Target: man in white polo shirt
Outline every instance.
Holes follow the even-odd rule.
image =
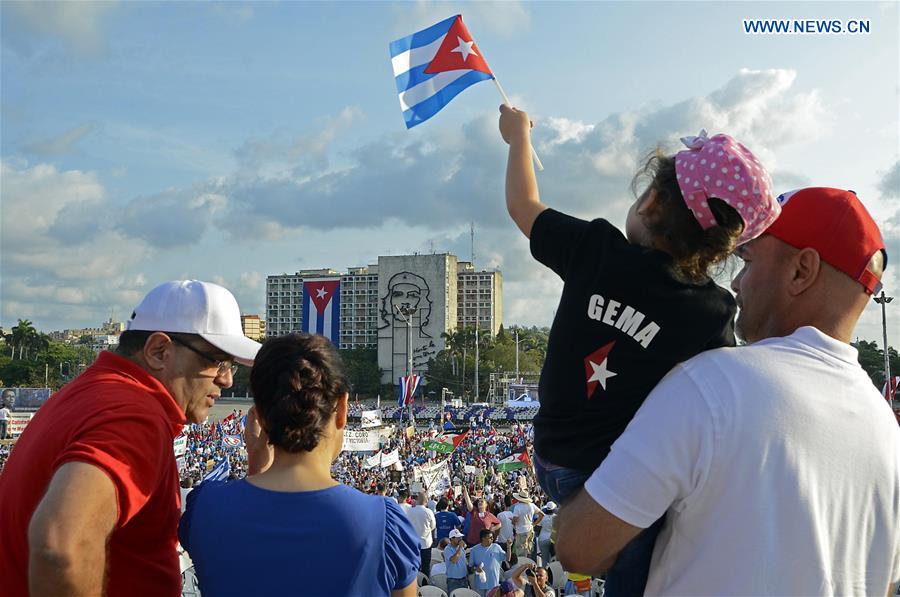
[[[434,533],[436,529],[436,519],[434,513],[425,505],[427,501],[428,497],[424,491],[416,496],[416,505],[409,508],[406,512],[407,515],[420,538],[421,561],[420,570],[426,575],[430,574],[431,558],[431,549],[434,538]]]
[[[565,569],[597,574],[608,566],[628,540],[667,512],[666,523],[655,545],[646,595],[804,595],[893,594],[900,577],[900,432],[887,404],[858,362],[857,351],[849,344],[856,324],[872,294],[877,293],[887,257],[879,230],[853,191],[811,187],[781,197],[783,212],[763,236],[738,248],[745,265],[732,284],[740,310],[735,331],[750,345],[707,351],[674,368],[654,389],[600,467],[560,513],[557,552]]]

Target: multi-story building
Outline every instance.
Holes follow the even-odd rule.
[[[300,270],[294,274],[285,274],[268,276],[266,287],[266,337],[282,335],[301,330],[303,321],[302,314],[302,295],[304,278],[308,279],[338,276],[337,272],[329,269]]]
[[[95,337],[106,336],[113,336],[117,337],[126,329],[126,323],[114,321],[112,315],[106,322],[102,323],[100,327],[94,328],[89,328],[67,329],[60,331],[53,331],[49,333],[50,338],[54,340],[72,344],[78,343],[82,337],[87,336]]]
[[[349,268],[347,273],[340,276],[340,348],[349,349],[357,349],[361,348],[376,349],[378,342],[377,326],[378,314],[378,265]]]
[[[473,326],[477,324],[480,330],[488,330],[491,336],[497,335],[502,324],[502,275],[500,271],[476,271],[472,263],[459,261],[458,266],[457,303],[457,327]]]
[[[378,349],[378,365],[383,371],[383,383],[391,382],[407,372],[410,354],[414,372],[423,372],[429,359],[445,347],[442,335],[462,325],[474,325],[477,317],[480,329],[492,336],[498,332],[502,322],[502,274],[498,271],[478,271],[468,262],[459,262],[454,254],[380,256],[376,265],[349,268],[344,274],[331,269],[302,270],[296,273],[268,276],[266,288],[266,336],[270,337],[303,330],[303,283],[323,281],[322,288],[339,281],[339,300],[330,304],[339,304],[339,347],[345,349],[363,348]]]
[[[266,322],[256,314],[250,314],[246,315],[241,315],[241,321],[243,333],[245,336],[254,340],[258,340],[265,337]]]

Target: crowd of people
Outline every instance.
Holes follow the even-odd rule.
[[[506,206],[537,260],[564,280],[540,381],[541,404],[532,426],[497,429],[485,421],[438,436],[445,424],[385,438],[377,457],[342,452],[351,416],[350,385],[335,346],[321,335],[293,334],[268,339],[262,346],[243,336],[237,300],[222,286],[193,280],[168,282],[152,289],[135,309],[115,352],[102,352],[93,365],[44,404],[18,440],[0,476],[0,577],[11,594],[176,594],[182,588],[177,543],[188,551],[203,595],[415,595],[422,578],[489,596],[546,595],[568,569],[566,593],[590,594],[593,577],[604,576],[606,597],[637,594],[895,594],[900,577],[900,432],[889,407],[859,364],[850,339],[885,270],[888,255],[879,229],[854,192],[817,186],[775,196],[771,179],[755,154],[728,135],[685,137],[681,152],[650,155],[634,180],[636,199],[627,213],[624,233],[602,218],[586,222],[543,205],[532,165],[529,115],[504,104],[499,132],[508,144]],[[225,426],[202,426],[215,399],[232,384],[236,364],[249,365],[254,407]],[[734,253],[744,262],[728,293],[712,279],[715,266]],[[201,477],[179,512],[179,468],[185,485]],[[173,441],[185,446],[180,462],[173,457]]]

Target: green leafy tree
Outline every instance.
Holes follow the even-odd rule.
[[[381,390],[380,380],[382,372],[377,363],[377,349],[340,349],[339,352],[345,365],[346,371],[355,392],[366,398],[374,398]]]
[[[479,354],[479,396],[485,396],[489,385],[490,373],[500,371],[510,373],[515,371],[516,348],[515,335],[518,331],[519,343],[519,372],[539,372],[544,361],[549,330],[545,328],[515,328],[502,328],[493,339],[483,331],[480,333]],[[430,384],[445,387],[459,396],[471,395],[473,388],[475,327],[468,326],[442,335],[445,342],[445,348],[429,361],[427,378]]]
[[[860,340],[851,344],[858,350],[858,359],[862,367],[868,374],[879,391],[883,390],[884,384],[884,353],[879,343],[872,341]],[[890,362],[891,376],[900,375],[900,357],[894,347],[889,347],[888,352]]]

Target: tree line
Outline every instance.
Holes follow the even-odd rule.
[[[16,326],[0,338],[0,387],[48,387],[55,390],[74,377],[93,361],[97,354],[90,347],[93,338],[87,336],[75,345],[53,340],[48,335],[38,331],[29,319],[19,319]],[[519,370],[521,374],[539,373],[546,357],[549,328],[519,327],[505,328],[501,326],[497,335],[492,337],[483,329],[478,335],[478,394],[485,399],[487,395],[490,374],[496,372],[513,373],[516,369],[516,336],[519,344]],[[473,397],[475,393],[475,327],[467,326],[441,335],[446,347],[429,360],[424,389],[427,399],[439,399],[443,387],[458,397]],[[381,383],[382,370],[377,366],[377,349],[340,349],[353,389],[352,398],[371,399],[380,394],[387,401],[396,400],[396,386]],[[884,383],[884,354],[878,342],[859,340],[851,344],[857,349],[860,363],[880,392]],[[224,393],[238,396],[250,395],[249,368],[239,367],[230,389]],[[889,347],[889,356],[892,375],[900,375],[900,356],[895,348]]]

